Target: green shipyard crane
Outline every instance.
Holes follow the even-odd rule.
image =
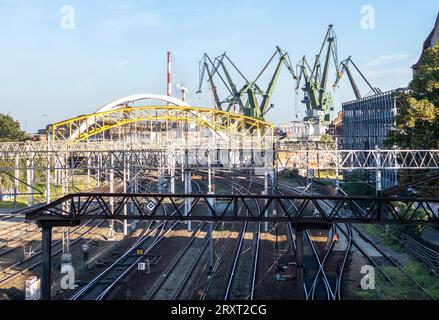
[[[303,80],[303,86],[304,98],[300,101],[306,105],[306,116],[304,120],[319,122],[326,124],[330,123],[330,116],[329,112],[334,109],[331,93],[327,91],[327,86],[331,56],[337,73],[339,73],[339,67],[337,53],[337,47],[336,36],[332,25],[329,26],[319,52],[316,56],[312,69],[307,61],[305,55],[297,65],[297,79],[296,90],[299,89],[301,81]]]
[[[350,55],[348,58],[340,62],[339,72],[336,77],[336,79],[333,85],[334,90],[337,87],[340,80],[346,72],[347,75],[355,96],[357,100],[362,98],[362,96],[354,78],[351,70],[349,66],[351,64],[359,74],[366,83],[370,89],[369,93],[366,96],[370,94],[377,94],[381,92],[380,88],[373,87],[356,65],[352,59]]]
[[[200,75],[199,87],[197,93],[200,93],[204,82],[204,78],[207,74],[208,81],[213,95],[215,108],[219,110],[223,110],[222,105],[227,104],[226,111],[230,111],[233,106],[238,105],[240,110],[244,115],[264,120],[265,116],[273,106],[270,102],[278,79],[283,66],[286,67],[294,79],[297,79],[289,57],[288,53],[283,51],[277,46],[276,50],[253,81],[249,81],[225,53],[217,57],[213,60],[205,53],[200,62]],[[263,74],[265,74],[271,64],[275,61],[278,56],[277,63],[266,90],[261,89],[257,82],[258,82]],[[238,74],[245,83],[239,91],[235,82],[233,81],[226,63],[230,65]],[[217,86],[214,80],[216,76],[220,79],[222,83],[228,92],[228,96],[224,100],[219,99]]]

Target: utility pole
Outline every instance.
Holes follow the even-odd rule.
[[[304,290],[304,267],[303,244],[303,229],[299,226],[297,226],[295,232],[296,230],[296,273],[297,293],[297,297],[300,301],[305,299]]]
[[[112,152],[110,155],[110,171],[109,175],[110,185],[110,193],[114,193],[114,157]],[[109,221],[109,225],[108,240],[114,240],[114,221],[115,220],[111,219]],[[112,215],[114,212],[114,197],[110,197],[110,208]]]
[[[212,236],[213,228],[212,223],[214,222],[208,222],[209,224],[208,234],[209,244],[209,250],[208,269],[208,273],[211,274],[213,267],[213,241]],[[212,186],[212,181],[211,177],[212,173],[211,163],[210,150],[207,151],[208,163],[208,194],[214,194]],[[208,198],[209,203],[213,208],[214,204],[214,199],[212,198]]]
[[[126,195],[127,191],[127,168],[128,160],[126,155],[126,151],[123,152],[123,157],[122,161],[123,165],[123,191]],[[126,219],[123,222],[123,232],[124,236],[127,236],[128,234],[128,223]],[[123,209],[124,214],[126,217],[127,213],[127,205],[125,202]],[[125,149],[125,142],[124,144],[124,151]]]

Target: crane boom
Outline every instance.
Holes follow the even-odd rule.
[[[221,108],[221,104],[228,103],[227,112],[235,104],[239,104],[240,109],[245,115],[261,119],[264,119],[264,117],[270,109],[270,102],[278,79],[283,66],[285,65],[294,79],[297,79],[292,66],[288,53],[283,51],[277,46],[276,50],[253,81],[249,81],[225,53],[215,58],[213,63],[206,54],[202,66],[201,65],[199,90],[196,92],[201,92],[201,87],[205,77],[205,73],[207,73],[209,83],[213,91],[214,98],[217,108]],[[262,90],[257,82],[268,69],[268,67],[274,60],[277,55],[279,58],[266,90]],[[219,99],[213,78],[218,75],[229,92],[230,96],[222,101]],[[239,91],[225,63],[232,66],[245,82]]]
[[[200,62],[200,78],[198,90],[196,93],[201,93],[201,88],[204,78],[206,72],[208,76],[208,81],[211,87],[214,99],[214,101],[215,109],[220,110],[222,110],[221,103],[217,93],[217,88],[214,82],[212,73],[209,66],[210,65],[214,66],[211,60],[207,54],[205,54]]]
[[[354,78],[351,70],[349,66],[350,64],[353,65],[356,70],[369,87],[374,94],[381,92],[382,91],[378,88],[373,87],[364,75],[359,69],[353,61],[350,55],[348,58],[342,61],[341,60],[340,66],[341,65],[340,71],[337,75],[336,79],[333,85],[334,88],[337,87],[340,80],[343,76],[346,71],[347,75],[355,96],[357,100],[362,98],[362,96]]]

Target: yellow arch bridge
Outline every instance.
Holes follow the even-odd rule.
[[[217,133],[230,137],[248,137],[255,136],[262,137],[267,136],[272,137],[274,128],[273,124],[258,119],[224,111],[206,108],[187,106],[160,105],[156,106],[126,107],[79,116],[49,125],[46,132],[52,141],[83,141],[91,138],[112,128],[125,125],[132,123],[147,121],[169,123],[183,123],[194,124],[212,130]]]

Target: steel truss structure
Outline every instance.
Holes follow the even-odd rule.
[[[254,170],[257,175],[267,170],[271,172],[286,169],[311,170],[335,170],[337,176],[340,170],[374,170],[378,172],[382,170],[426,169],[439,170],[439,150],[296,150],[281,148],[277,149],[252,142],[239,144],[225,141],[222,139],[200,138],[195,140],[176,139],[167,144],[156,142],[146,144],[139,141],[135,142],[113,141],[98,142],[88,141],[73,144],[55,141],[44,143],[0,144],[0,171],[15,179],[16,189],[15,194],[19,195],[18,184],[24,185],[29,198],[28,203],[33,203],[33,195],[42,191],[34,189],[36,185],[46,184],[45,199],[50,200],[50,184],[62,187],[61,196],[73,191],[71,181],[78,175],[86,175],[89,182],[91,175],[99,184],[108,182],[108,171],[113,170],[117,172],[140,170],[174,171],[179,170],[206,170],[210,167],[235,170]]]
[[[439,212],[438,199],[430,198],[352,196],[290,195],[223,195],[201,194],[139,193],[78,193],[65,196],[49,204],[28,210],[25,217],[30,220],[35,220],[41,225],[48,223],[53,226],[57,224],[64,225],[71,222],[92,219],[147,220],[184,220],[207,221],[287,221],[298,224],[302,224],[357,223],[401,224],[426,224],[439,225]],[[180,209],[187,198],[193,205],[186,213]],[[176,214],[171,215],[167,214],[161,205],[168,205]],[[255,199],[263,204],[258,208],[255,204]],[[131,212],[124,212],[123,208],[128,205]]]
[[[397,149],[383,150],[376,149],[372,150],[301,150],[279,149],[274,151],[277,153],[276,159],[278,167],[288,169],[319,169],[323,170],[328,169],[357,170],[396,169],[439,169],[439,150],[399,150]]]
[[[46,168],[45,164],[48,158],[55,162],[62,157],[74,158],[70,165],[54,165],[52,169],[87,169],[86,159],[100,157],[105,159],[112,153],[117,160],[124,154],[128,154],[135,159],[153,159],[157,161],[144,161],[142,165],[148,162],[152,166],[161,167],[167,162],[166,158],[174,158],[177,164],[181,164],[182,155],[188,154],[189,160],[188,164],[194,168],[204,168],[207,164],[207,153],[212,157],[218,155],[214,161],[220,166],[226,168],[272,168],[276,167],[284,169],[339,169],[343,170],[410,169],[439,169],[439,150],[400,150],[396,149],[386,150],[339,150],[335,149],[319,150],[298,150],[287,148],[275,148],[271,145],[266,144],[262,145],[250,140],[239,143],[234,143],[208,138],[200,138],[193,141],[182,139],[176,139],[167,144],[158,142],[146,143],[142,141],[106,141],[96,142],[90,141],[72,144],[61,142],[0,143],[0,170],[8,170],[17,168],[15,160],[21,160],[33,162],[38,169]],[[158,161],[158,154],[163,155],[162,162]],[[104,160],[100,168],[108,167]],[[97,168],[97,164],[92,164],[90,168]]]
[[[153,125],[162,124],[166,127],[170,124],[177,123],[183,123],[187,125],[180,125],[182,135],[191,130],[188,124],[192,124],[209,129],[218,134],[226,134],[227,138],[238,136],[243,137],[257,136],[264,138],[267,134],[272,137],[274,125],[270,123],[251,117],[244,116],[239,114],[206,108],[179,106],[143,106],[141,107],[133,107],[121,108],[80,116],[59,122],[48,126],[48,133],[52,140],[56,141],[60,140],[79,141],[89,139],[112,128],[138,122],[146,121],[151,121]]]

